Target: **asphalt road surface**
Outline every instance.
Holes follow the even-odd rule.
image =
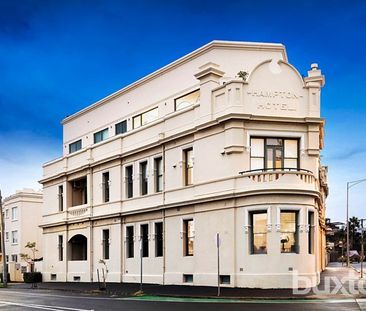
[[[102,310],[111,311],[115,310],[142,311],[158,310],[161,311],[169,310],[180,311],[193,311],[197,310],[204,311],[226,310],[224,311],[263,310],[294,310],[298,311],[305,310],[320,310],[324,311],[329,310],[335,311],[354,310],[366,310],[366,299],[356,300],[352,299],[338,300],[316,300],[296,301],[292,300],[282,301],[259,301],[241,302],[224,300],[218,303],[216,300],[190,299],[172,299],[155,297],[140,299],[95,296],[65,293],[57,291],[35,290],[22,290],[0,289],[0,311],[7,310],[39,310],[62,311],[81,311]]]

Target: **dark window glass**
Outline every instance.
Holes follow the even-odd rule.
[[[314,212],[309,212],[308,215],[308,236],[308,253],[310,254],[314,254],[314,234],[315,229],[314,216]]]
[[[161,192],[163,189],[163,172],[162,159],[160,156],[159,158],[155,158],[154,162],[155,178],[155,191],[157,192]]]
[[[126,168],[126,186],[127,198],[132,198],[133,196],[133,166],[129,166],[127,167]]]
[[[102,243],[103,245],[103,259],[109,259],[109,252],[110,248],[109,237],[109,229],[105,229],[102,231],[103,239]]]
[[[108,138],[108,128],[105,129],[98,132],[94,133],[94,143],[97,143],[102,141]]]
[[[70,144],[69,145],[69,153],[72,153],[77,151],[81,149],[82,147],[82,141],[81,139],[79,140],[74,142]]]
[[[194,252],[194,223],[193,219],[188,219],[190,220],[184,220],[183,223],[183,227],[184,233],[183,231],[184,241],[184,255],[187,256],[193,256]]]
[[[59,210],[60,212],[64,210],[63,203],[63,187],[61,184],[58,188],[58,196]]]
[[[76,180],[70,181],[72,192],[71,194],[72,198],[72,206],[76,206],[80,205],[87,204],[87,179],[86,177]]]
[[[155,223],[155,256],[158,257],[162,257],[163,255],[163,223],[161,222],[157,222],[159,223]]]
[[[148,224],[145,224],[141,225],[141,230],[142,248],[142,257],[148,257],[149,255],[149,243],[148,228]]]
[[[298,213],[295,211],[281,211],[280,215],[281,229],[281,253],[299,253],[298,240]]]
[[[109,202],[110,198],[110,185],[109,172],[104,172],[102,175],[103,193],[103,201],[105,202]]]
[[[133,226],[129,226],[127,227],[126,228],[126,233],[127,251],[127,258],[133,258],[134,256],[134,228]]]
[[[147,168],[147,162],[144,162],[140,163],[140,176],[141,178],[140,183],[141,191],[141,195],[146,195],[148,192],[148,185]]]
[[[59,235],[58,238],[58,255],[59,261],[63,261],[63,235]]]
[[[116,124],[115,127],[115,131],[116,135],[121,134],[127,132],[127,121],[125,120],[121,122]]]
[[[254,212],[250,213],[250,220],[251,224],[250,225],[251,233],[250,237],[251,253],[254,254],[267,254],[267,212],[263,211],[264,212]]]

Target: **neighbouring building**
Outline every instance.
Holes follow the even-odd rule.
[[[6,260],[11,281],[23,281],[22,272],[30,272],[30,264],[21,258],[21,254],[27,254],[31,259],[33,256],[31,250],[25,247],[28,242],[35,242],[37,251],[35,254],[37,260],[42,257],[42,229],[38,226],[41,225],[43,196],[41,192],[35,191],[32,189],[17,190],[16,193],[4,199],[3,204],[4,227],[5,241],[5,248]],[[37,265],[36,269],[40,270],[41,265]]]
[[[324,138],[324,121],[320,116],[320,92],[325,80],[317,64],[313,64],[304,78],[288,61],[285,47],[281,44],[214,41],[204,46],[63,120],[63,157],[44,164],[43,187],[44,191],[43,234],[45,252],[43,278],[47,281],[68,281],[97,282],[97,272],[107,265],[107,282],[140,282],[140,254],[143,261],[143,281],[147,283],[209,285],[217,285],[216,233],[220,234],[220,281],[224,286],[239,287],[284,288],[293,287],[293,274],[309,278],[312,285],[318,283],[320,272],[325,268],[325,199],[327,195],[327,169],[320,164],[320,154]]]

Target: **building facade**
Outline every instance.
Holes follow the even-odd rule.
[[[63,157],[44,164],[44,175],[41,181],[44,187],[43,236],[45,252],[43,278],[47,281],[97,281],[97,271],[106,268],[108,282],[140,282],[140,255],[143,263],[143,281],[147,283],[209,285],[217,285],[217,233],[220,238],[220,282],[226,287],[293,288],[293,274],[309,278],[312,285],[317,283],[325,262],[325,198],[327,194],[326,169],[320,165],[324,120],[320,118],[320,92],[325,80],[315,63],[304,78],[288,62],[285,46],[278,44],[214,41],[63,120]]]
[[[21,254],[28,254],[30,258],[34,257],[30,249],[25,247],[28,242],[35,242],[37,251],[35,254],[37,259],[42,257],[42,229],[38,226],[41,225],[43,196],[41,192],[35,191],[32,189],[17,190],[16,193],[4,199],[3,205],[5,244],[6,261],[8,265],[8,273],[9,271],[11,281],[23,281],[22,272],[30,272],[30,264],[21,259]],[[41,266],[37,266],[38,270]]]

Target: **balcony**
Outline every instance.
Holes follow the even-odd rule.
[[[271,169],[266,169],[247,171],[240,172],[241,177],[238,181],[238,190],[242,189],[249,192],[253,191],[255,192],[259,191],[282,192],[292,192],[296,191],[307,192],[319,192],[319,184],[317,179],[311,171],[303,169],[291,168],[283,168],[275,170]]]

